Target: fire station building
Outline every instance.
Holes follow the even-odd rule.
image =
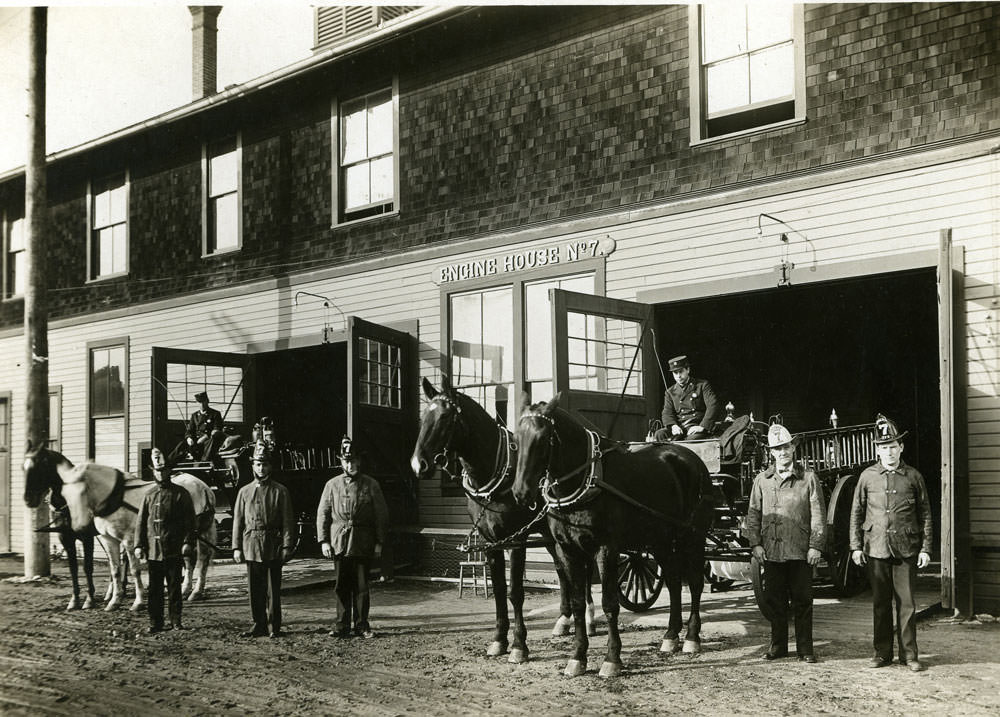
[[[273,417],[283,449],[279,471],[307,515],[335,464],[335,449],[345,432],[366,448],[391,504],[396,559],[446,567],[470,527],[462,489],[445,478],[416,481],[409,467],[422,402],[421,377],[439,385],[442,375],[512,426],[526,394],[534,402],[566,389],[586,395],[619,394],[632,353],[612,350],[604,324],[633,311],[650,324],[657,359],[646,359],[627,389],[645,401],[645,412],[619,426],[620,437],[640,441],[661,406],[666,358],[683,353],[726,403],[761,420],[780,414],[792,432],[825,428],[835,411],[841,425],[866,424],[883,412],[909,431],[904,457],[925,475],[933,502],[943,605],[964,611],[1000,611],[1000,90],[996,3],[746,6],[548,6],[318,8],[313,56],[243,84],[217,91],[211,52],[217,8],[193,8],[196,75],[191,103],[48,158],[50,442],[75,463],[89,459],[139,473],[149,447],[176,444],[202,390],[234,431],[246,434],[259,416]],[[27,528],[20,449],[25,445],[24,170],[0,175],[3,276],[0,316],[0,550],[22,552]],[[584,320],[555,322],[567,301]],[[543,571],[545,559],[535,554],[528,569]]]

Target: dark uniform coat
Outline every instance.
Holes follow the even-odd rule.
[[[388,525],[388,509],[378,481],[361,472],[351,479],[343,472],[329,480],[323,490],[317,513],[317,538],[320,543],[330,542],[335,556],[370,558],[374,556],[375,543],[386,544]]]
[[[185,436],[191,438],[196,441],[202,436],[210,436],[214,431],[223,429],[224,425],[221,413],[216,409],[210,407],[206,410],[199,410],[192,413],[186,429]]]
[[[697,379],[692,376],[683,387],[676,383],[666,389],[662,414],[662,421],[665,429],[676,424],[686,429],[694,425],[700,425],[708,431],[711,431],[719,417],[719,408],[717,399],[713,389],[707,381]]]
[[[927,490],[922,476],[918,470],[901,461],[895,470],[888,470],[879,461],[863,471],[858,481],[854,496],[851,519],[851,550],[862,550],[869,556],[882,559],[911,557],[920,552],[931,554],[933,525]]]
[[[242,551],[245,560],[255,562],[266,562],[283,559],[282,548],[290,555],[295,545],[297,527],[293,514],[291,498],[288,489],[271,478],[263,482],[255,480],[240,489],[234,506],[232,538],[233,549]]]
[[[148,560],[159,561],[182,556],[182,547],[187,545],[192,552],[196,546],[196,526],[194,508],[192,498],[186,489],[172,483],[155,484],[144,497],[140,507],[134,535],[135,546],[147,552]]]

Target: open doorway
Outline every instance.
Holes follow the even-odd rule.
[[[860,278],[661,304],[654,310],[658,355],[662,364],[673,355],[688,354],[694,375],[711,382],[722,403],[733,402],[737,416],[752,412],[758,421],[779,413],[793,433],[828,427],[831,411],[836,410],[840,427],[874,422],[876,413],[884,413],[908,431],[904,459],[923,472],[931,499],[936,532],[939,536],[941,493],[940,391],[938,373],[937,289],[934,268],[929,268]]]

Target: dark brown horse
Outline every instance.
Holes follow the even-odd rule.
[[[560,395],[549,401],[525,407],[515,432],[518,449],[517,472],[513,490],[517,501],[529,507],[546,505],[549,528],[556,541],[557,555],[568,575],[574,619],[578,629],[583,620],[583,588],[588,562],[595,561],[601,576],[603,609],[608,622],[608,648],[599,676],[612,677],[621,673],[617,560],[622,550],[650,550],[662,567],[671,602],[670,619],[661,650],[674,652],[682,625],[681,576],[690,586],[691,604],[684,644],[685,653],[700,650],[700,601],[704,579],[705,536],[711,523],[717,499],[705,464],[689,449],[668,443],[620,444],[588,429],[572,414],[558,407]],[[583,630],[576,629],[573,652],[564,674],[575,677],[586,671],[588,640]]]
[[[490,543],[512,539],[509,544],[487,551],[487,560],[493,585],[496,610],[496,630],[486,654],[496,656],[507,653],[510,622],[507,607],[507,589],[504,547],[511,550],[510,586],[509,599],[514,612],[513,646],[510,650],[509,662],[516,663],[527,661],[526,628],[523,616],[524,589],[523,584],[527,534],[541,532],[547,536],[547,523],[539,517],[539,511],[523,508],[514,501],[511,491],[513,481],[514,461],[510,431],[500,425],[473,399],[453,389],[444,381],[439,393],[425,377],[422,386],[429,403],[423,413],[419,434],[411,461],[412,467],[418,478],[427,476],[447,462],[451,453],[458,455],[470,518],[476,531]],[[561,615],[552,631],[555,636],[568,635],[571,618],[568,591],[561,589]],[[592,631],[593,607],[591,598],[585,607],[586,629]],[[557,566],[561,588],[566,577]],[[553,549],[550,537],[544,544],[551,553]]]
[[[73,530],[68,506],[62,495],[62,481],[55,471],[35,471],[35,461],[39,454],[38,450],[32,450],[32,445],[30,441],[27,447],[24,465],[25,484],[24,501],[28,508],[36,509],[47,494],[54,515],[48,531],[56,532],[66,554],[72,583],[73,594],[67,606],[68,611],[79,608],[90,609],[93,605],[94,599],[93,560],[96,531],[93,524],[79,532]],[[76,545],[77,539],[81,542],[83,549],[83,565],[88,593],[81,604],[80,595],[78,557]],[[45,452],[42,456],[48,456],[51,452]]]

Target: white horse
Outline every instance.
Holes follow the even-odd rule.
[[[185,556],[185,565],[184,580],[181,588],[182,594],[188,596],[189,602],[204,598],[207,571],[213,557],[217,534],[215,519],[216,500],[214,492],[206,483],[190,473],[179,473],[172,476],[172,482],[185,488],[191,495],[198,524],[199,538],[196,545],[196,555]]]
[[[143,604],[145,588],[141,573],[141,563],[134,555],[134,536],[139,508],[145,495],[155,484],[126,476],[119,469],[88,462],[76,466],[59,453],[43,448],[25,462],[25,472],[55,470],[63,482],[63,495],[69,508],[73,529],[82,529],[92,521],[106,550],[111,566],[112,587],[105,610],[113,610],[122,602],[123,586],[120,569],[123,548],[134,580],[136,597],[129,609],[136,611]],[[205,577],[215,538],[214,497],[210,488],[196,477],[186,475],[177,482],[190,492],[197,511],[210,504],[213,520],[199,522],[197,565],[189,567],[186,583],[195,585],[194,599],[203,594]]]

